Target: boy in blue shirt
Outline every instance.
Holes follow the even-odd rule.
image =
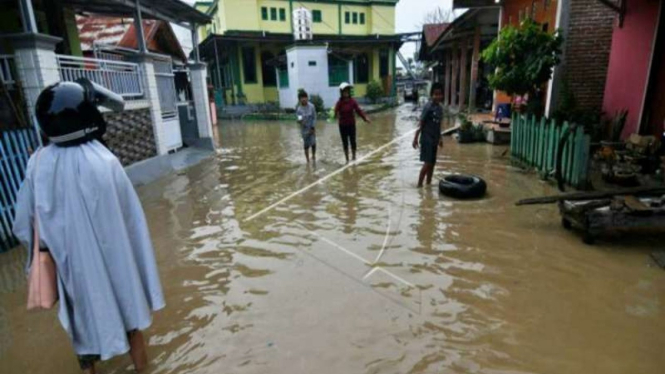
[[[301,90],[298,95],[299,104],[296,111],[297,120],[301,127],[301,132],[304,143],[304,150],[307,161],[308,164],[310,160],[309,153],[309,149],[312,148],[312,159],[314,163],[316,160],[316,143],[315,124],[317,117],[315,106],[309,102],[307,91]]]
[[[431,88],[430,96],[430,100],[423,109],[418,129],[413,140],[413,146],[415,150],[420,146],[420,159],[424,164],[419,175],[418,188],[422,187],[425,176],[427,179],[427,185],[431,184],[434,169],[436,162],[438,147],[443,147],[443,141],[441,135],[441,127],[443,119],[443,108],[442,104],[443,98],[443,86],[439,83],[434,83]]]

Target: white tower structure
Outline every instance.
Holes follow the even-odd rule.
[[[313,40],[312,23],[312,14],[307,8],[301,7],[293,11],[293,22],[294,38],[296,41],[303,40]]]

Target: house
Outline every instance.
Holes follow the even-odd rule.
[[[212,23],[198,30],[202,41],[199,47],[202,58],[209,64],[214,88],[215,101],[219,107],[226,104],[255,104],[279,101],[282,107],[291,107],[297,98],[287,99],[294,89],[303,88],[323,96],[326,106],[331,106],[330,97],[340,83],[344,81],[354,82],[356,97],[365,96],[368,82],[377,81],[383,85],[386,95],[394,94],[395,58],[401,44],[400,36],[395,34],[395,6],[399,0],[357,0],[353,1],[335,0],[320,1],[228,0],[218,0],[209,2],[197,2],[195,6],[213,17]],[[309,40],[296,40],[298,26],[293,14],[304,14],[309,14],[311,27]]]
[[[448,27],[450,23],[441,23],[437,24],[424,24],[421,37],[420,49],[417,52],[417,60],[424,63],[424,67],[427,69],[431,69],[432,73],[432,80],[435,82],[443,82],[444,69],[443,68],[444,65],[440,63],[443,59],[440,53],[433,53],[432,48],[438,39]]]
[[[624,0],[616,10],[617,14],[613,29],[606,83],[604,88],[603,111],[611,116],[621,110],[627,110],[628,114],[624,130],[624,136],[635,133],[660,137],[665,130],[665,0]]]
[[[15,93],[20,93],[25,118],[35,125],[32,114],[37,97],[43,88],[58,81],[72,81],[82,77],[88,78],[123,96],[127,104],[126,110],[120,113],[103,113],[109,126],[105,139],[111,149],[126,166],[179,150],[189,141],[192,146],[206,144],[207,148],[213,146],[213,134],[206,86],[207,76],[206,66],[196,60],[190,64],[174,37],[169,22],[188,26],[195,39],[198,25],[210,22],[211,17],[178,0],[6,0],[0,10],[0,37],[0,67],[6,67],[2,78]],[[186,119],[179,114],[179,106],[183,104],[176,86],[176,69],[184,73],[188,96],[185,104],[190,108]],[[109,42],[98,45],[123,50],[122,59],[108,54],[95,54],[93,41]],[[180,69],[174,66],[171,55],[180,61]],[[157,55],[154,51],[168,54]]]
[[[418,58],[433,65],[434,80],[444,84],[444,104],[453,110],[474,112],[481,109],[488,110],[492,108],[494,102],[493,93],[488,86],[487,77],[491,70],[480,58],[480,53],[496,38],[498,31],[498,20],[500,12],[497,7],[472,9],[459,16],[451,23],[443,27],[434,28],[425,26],[423,33],[424,38]]]
[[[545,90],[545,115],[553,115],[564,101],[575,101],[577,110],[591,112],[600,112],[603,106],[603,99],[615,14],[607,5],[613,0],[505,0],[498,2],[491,0],[453,0],[453,8],[468,8],[472,10],[497,9],[500,29],[510,25],[516,26],[527,17],[541,24],[544,30],[551,32],[559,32],[564,38],[562,61],[554,70],[553,75]],[[495,92],[495,103],[509,103],[511,98],[500,92]]]
[[[76,21],[82,54],[86,57],[99,57],[120,58],[130,52],[137,51],[139,47],[133,18],[103,17],[95,15],[83,16],[76,16]],[[187,58],[170,23],[160,20],[143,20],[144,38],[148,52],[170,56],[175,61],[182,65],[186,64]]]

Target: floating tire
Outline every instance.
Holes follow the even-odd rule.
[[[480,198],[486,194],[487,186],[484,180],[476,176],[460,175],[450,175],[440,180],[439,187],[441,193],[448,196],[460,199]]]

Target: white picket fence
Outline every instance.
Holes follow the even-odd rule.
[[[143,97],[144,93],[143,83],[140,69],[138,64],[128,62],[107,60],[60,55],[57,58],[61,80],[66,81],[73,81],[80,78],[87,78],[121,95],[126,99],[138,99]]]

